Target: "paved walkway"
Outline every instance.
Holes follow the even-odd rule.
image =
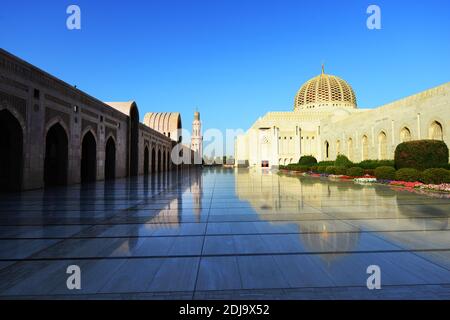
[[[182,176],[167,175],[146,179],[142,178],[40,191],[33,191],[15,195],[0,195],[0,298],[61,298],[206,299],[210,298],[229,299],[415,299],[450,299],[450,201],[391,189],[385,186],[363,186],[348,182],[334,182],[312,178],[280,176],[269,171],[206,169],[187,173]],[[381,290],[368,290],[366,286],[368,265],[378,265],[381,270]],[[81,290],[67,290],[68,265],[78,265],[81,269]]]

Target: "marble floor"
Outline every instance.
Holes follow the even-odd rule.
[[[336,182],[315,178],[283,176],[271,171],[240,169],[213,169],[185,171],[182,175],[166,174],[150,178],[138,178],[5,195],[0,195],[0,298],[91,299],[450,299],[450,199],[421,195],[380,185],[358,185],[351,182]],[[81,290],[68,290],[66,283],[69,276],[66,271],[69,265],[78,265],[81,271]],[[381,290],[369,290],[366,285],[369,265],[378,265],[381,271]]]

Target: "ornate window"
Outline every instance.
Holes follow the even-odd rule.
[[[429,132],[429,138],[435,140],[443,140],[443,128],[441,123],[437,121],[435,121],[430,125]]]
[[[411,133],[409,129],[410,128],[405,127],[403,129],[402,127],[400,134],[400,138],[401,142],[404,142],[411,141]]]
[[[368,138],[365,134],[362,138],[362,160],[368,160],[369,156],[369,145]]]
[[[387,159],[387,137],[385,132],[383,131],[379,133],[378,139],[379,155],[379,159],[382,160]]]

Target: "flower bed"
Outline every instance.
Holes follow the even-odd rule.
[[[434,191],[442,192],[446,192],[450,193],[450,184],[446,183],[437,185],[431,184],[425,185],[423,184],[419,186],[419,189],[423,190]]]
[[[420,182],[411,182],[392,180],[377,179],[376,177],[370,175],[366,175],[361,177],[351,177],[346,175],[342,175],[322,173],[318,173],[310,171],[308,172],[303,172],[291,170],[282,169],[281,172],[286,173],[293,175],[299,175],[322,178],[323,177],[328,178],[334,180],[347,180],[345,181],[353,180],[353,182],[360,184],[366,184],[377,183],[386,184],[392,187],[394,187],[398,190],[402,190],[426,194],[433,196],[433,191],[435,194],[442,193],[444,198],[450,198],[450,183],[436,184],[424,184]]]
[[[368,177],[362,177],[356,178],[355,177],[354,182],[359,183],[376,183],[377,181],[378,180],[374,177],[366,176]]]
[[[399,186],[407,188],[415,188],[420,186],[424,184],[420,182],[413,182],[399,181],[395,181],[395,180],[388,183],[392,186]]]

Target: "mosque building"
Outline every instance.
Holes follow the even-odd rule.
[[[450,82],[374,109],[358,109],[356,94],[348,82],[336,76],[326,74],[322,66],[322,73],[303,84],[295,96],[293,111],[281,112],[270,112],[258,119],[246,133],[237,137],[235,143],[235,157],[237,166],[275,167],[298,162],[301,156],[312,155],[319,161],[335,160],[338,154],[345,155],[354,162],[372,159],[393,159],[396,146],[402,142],[411,140],[432,139],[442,140],[450,146]]]

